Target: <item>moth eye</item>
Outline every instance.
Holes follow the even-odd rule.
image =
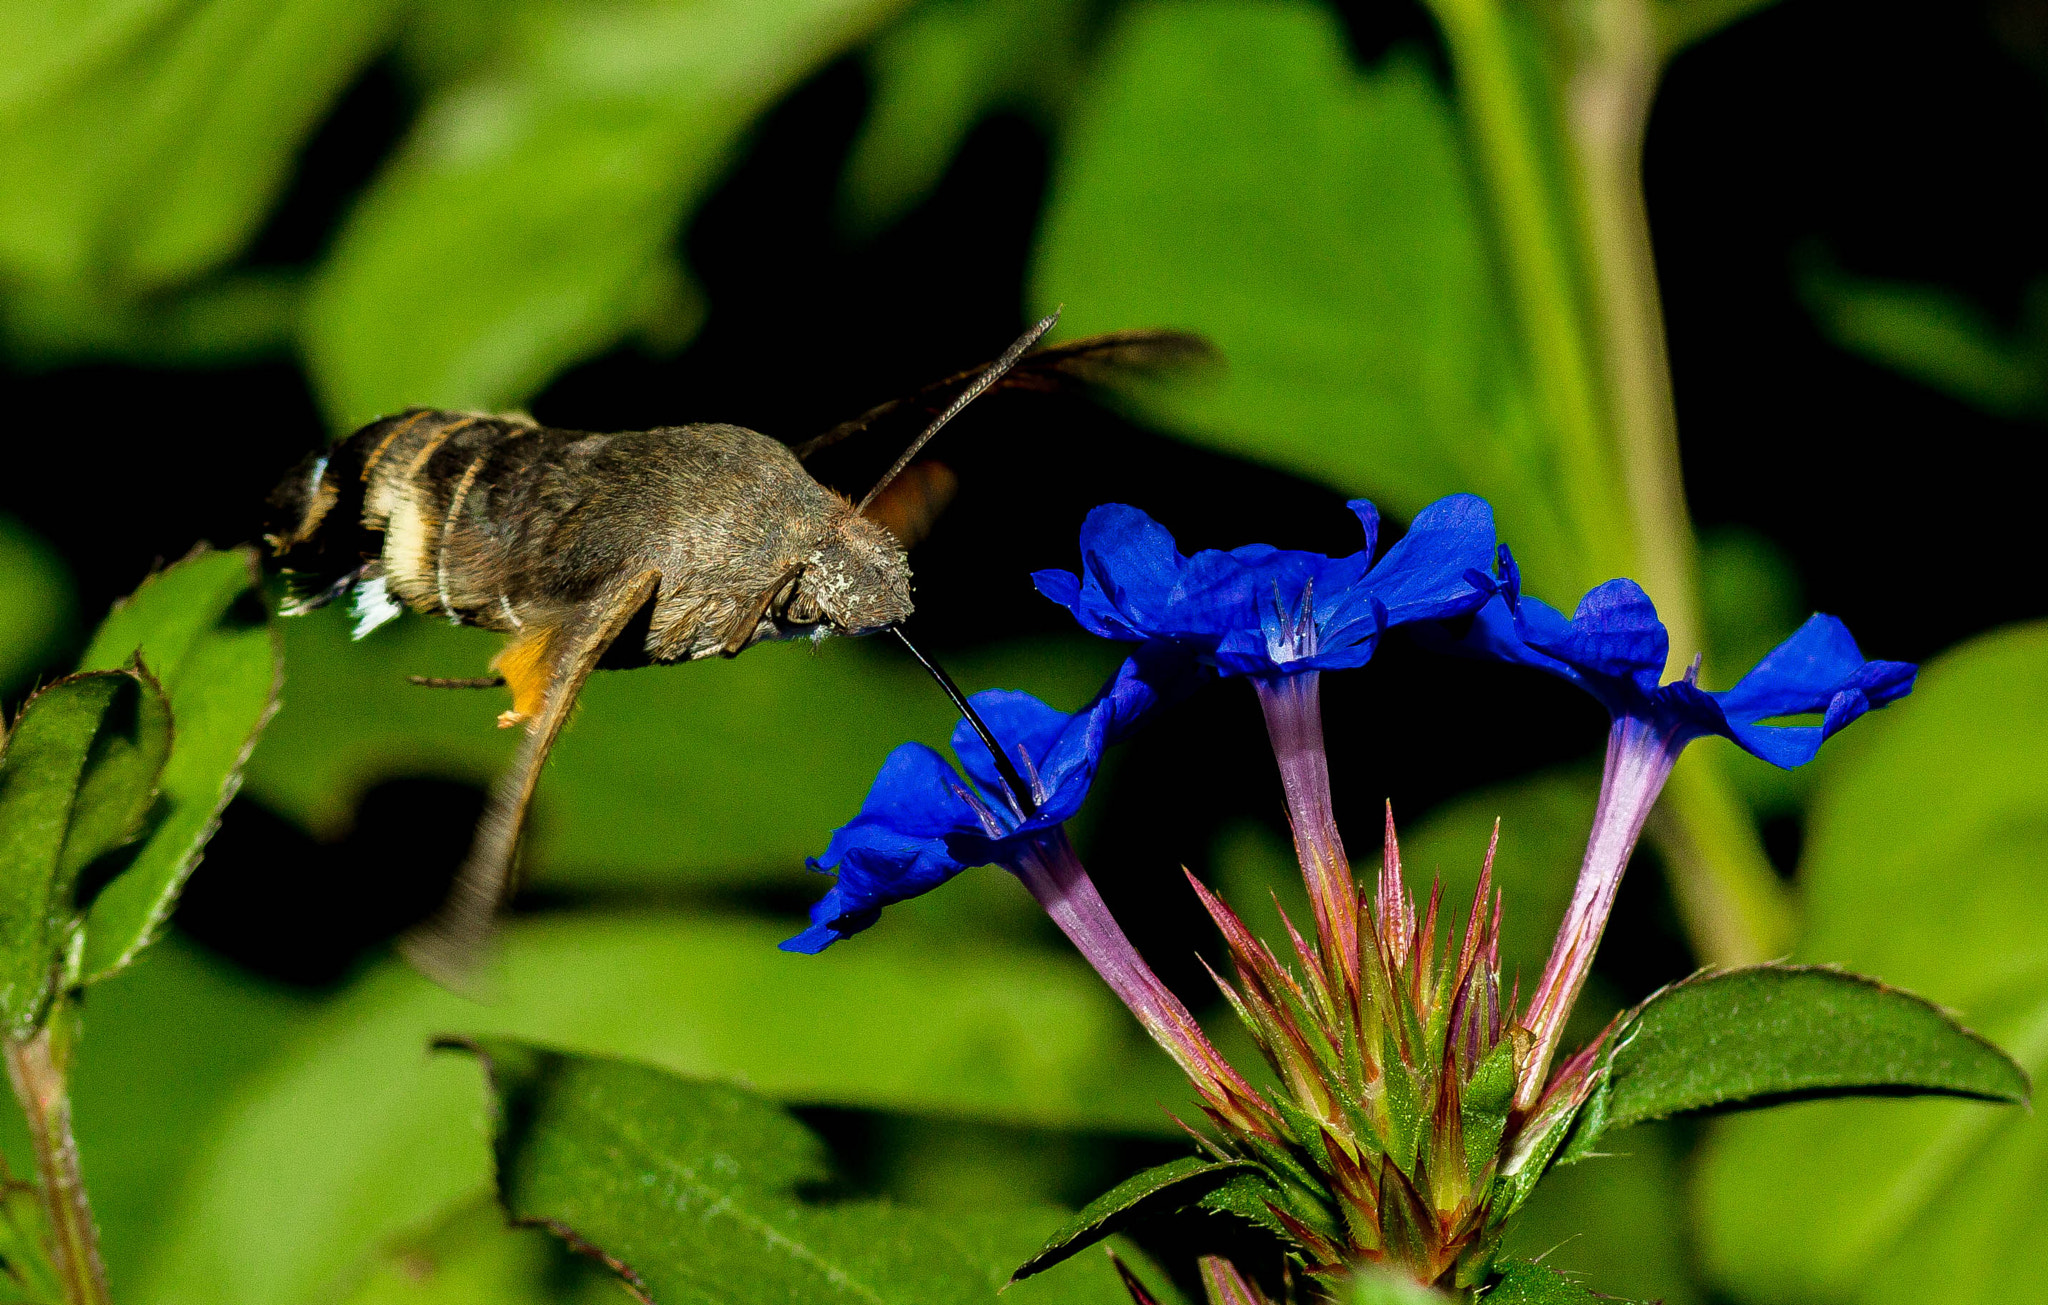
[[[817,622],[821,615],[819,605],[814,597],[808,594],[800,593],[794,598],[787,611],[787,618],[795,624],[812,624]]]

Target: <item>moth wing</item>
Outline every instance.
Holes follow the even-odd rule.
[[[1081,384],[1105,384],[1121,378],[1184,369],[1217,362],[1220,356],[1208,340],[1188,332],[1152,329],[1107,333],[1038,349],[1026,354],[990,388],[1050,392]],[[985,370],[986,364],[943,378],[909,395],[880,404],[793,449],[799,459],[807,459],[819,451],[894,418],[925,417],[943,410],[954,395]]]
[[[941,462],[913,462],[866,509],[866,515],[890,531],[907,552],[925,539],[957,492],[959,482],[956,474]]]
[[[583,606],[559,639],[539,713],[530,721],[511,767],[493,791],[471,849],[440,912],[401,939],[400,952],[421,972],[453,989],[466,986],[490,936],[494,920],[510,884],[518,842],[542,766],[561,731],[585,682],[613,641],[656,592],[661,573],[648,569]]]

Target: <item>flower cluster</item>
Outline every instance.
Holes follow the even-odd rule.
[[[1002,768],[966,722],[954,734],[959,771],[931,749],[908,743],[890,755],[856,819],[838,831],[813,867],[839,877],[788,950],[814,952],[873,924],[883,906],[927,891],[972,865],[998,864],[1017,876],[1196,1087],[1213,1130],[1198,1136],[1211,1156],[1255,1171],[1254,1196],[1232,1207],[1277,1233],[1310,1273],[1333,1278],[1367,1263],[1388,1266],[1423,1284],[1480,1284],[1509,1217],[1543,1173],[1596,1080],[1600,1041],[1553,1066],[1566,1019],[1582,987],[1631,851],[1680,751],[1694,738],[1718,734],[1780,767],[1805,763],[1844,724],[1911,691],[1914,667],[1864,659],[1839,621],[1817,615],[1726,692],[1699,689],[1696,670],[1662,684],[1669,639],[1646,595],[1627,579],[1596,587],[1568,618],[1527,594],[1484,500],[1460,494],[1428,506],[1397,545],[1375,559],[1378,514],[1368,502],[1351,503],[1366,535],[1361,551],[1339,558],[1256,545],[1184,556],[1164,527],[1127,505],[1098,507],[1082,527],[1080,572],[1039,571],[1034,583],[1092,633],[1136,645],[1115,676],[1083,710],[1068,716],[1020,692],[979,693],[969,701],[1012,764]],[[1362,666],[1397,625],[1448,651],[1531,667],[1579,684],[1613,716],[1602,789],[1577,886],[1543,975],[1525,1005],[1502,986],[1498,950],[1501,904],[1487,863],[1462,930],[1443,930],[1437,892],[1419,912],[1405,884],[1390,811],[1376,887],[1360,892],[1334,819],[1320,709],[1319,674]],[[1267,721],[1313,916],[1309,937],[1287,920],[1285,946],[1273,948],[1190,875],[1233,958],[1235,981],[1216,980],[1279,1080],[1277,1089],[1258,1092],[1216,1050],[1186,1006],[1152,974],[1104,906],[1063,829],[1082,804],[1104,751],[1211,674],[1250,680]],[[1223,1261],[1203,1269],[1249,1302],[1256,1290]],[[1772,723],[1817,714],[1819,723]]]

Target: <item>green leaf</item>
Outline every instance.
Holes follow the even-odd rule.
[[[1522,1262],[1509,1265],[1484,1299],[1491,1305],[1595,1305],[1615,1298],[1600,1295],[1554,1269],[1536,1263]]]
[[[327,1004],[241,1094],[184,1181],[158,1193],[167,1220],[146,1277],[123,1292],[122,1300],[260,1305],[344,1290],[372,1249],[435,1218],[488,1183],[472,1069],[423,1052],[435,1035],[507,1036],[658,1065],[682,1074],[736,1078],[785,1100],[873,1107],[1043,1125],[1170,1134],[1167,1110],[1192,1109],[1183,1078],[1079,959],[951,933],[921,938],[892,921],[817,958],[775,951],[790,925],[655,915],[518,919],[507,925],[494,1003],[480,1007],[439,989],[394,963],[377,967]],[[1003,1275],[1033,1252],[1059,1216],[1041,1214],[1006,1247]]]
[[[448,1216],[380,1248],[365,1277],[342,1305],[568,1305],[569,1301],[618,1305],[626,1298],[616,1279],[584,1256],[575,1255],[541,1228],[511,1227],[496,1200],[485,1197],[457,1206]]]
[[[2005,1054],[1933,1004],[1865,977],[1824,968],[1769,965],[1697,976],[1663,989],[1637,1008],[1615,1032],[1602,1077],[1581,1113],[1576,1131],[1559,1163],[1585,1158],[1603,1133],[1693,1109],[1779,1104],[1786,1097],[1829,1095],[1948,1095],[2019,1104],[2029,1097],[2028,1075]]]
[[[73,621],[73,603],[68,574],[56,551],[16,519],[0,511],[0,693],[6,692],[47,660]]]
[[[1502,1041],[1480,1064],[1463,1090],[1461,1105],[1461,1125],[1469,1171],[1476,1177],[1498,1152],[1516,1087],[1515,1066],[1511,1041]]]
[[[1822,759],[1801,873],[1809,909],[1799,959],[1855,967],[1938,1000],[2006,1048],[2037,1079],[2048,1066],[2048,916],[2040,908],[2041,871],[2048,855],[2048,624],[2004,629],[1968,642],[1924,668],[1913,697],[1836,741]],[[1818,1102],[1721,1122],[1710,1137],[1698,1186],[1704,1258],[1715,1279],[1747,1301],[1973,1305],[2048,1297],[2048,1216],[2038,1199],[2039,1177],[2048,1161],[2048,1125],[2040,1114],[1971,1102]]]
[[[874,89],[869,112],[848,159],[838,204],[851,228],[871,234],[897,219],[938,184],[946,167],[979,119],[997,110],[1023,111],[1049,127],[1059,118],[1081,75],[1092,33],[1095,6],[1085,0],[928,0],[880,36],[866,59]]]
[[[1229,363],[1220,383],[1158,389],[1142,396],[1144,412],[1190,438],[1376,499],[1402,517],[1449,491],[1469,490],[1488,496],[1537,593],[1581,593],[1579,533],[1561,516],[1565,478],[1585,475],[1540,433],[1499,288],[1457,118],[1420,57],[1401,52],[1374,69],[1355,68],[1336,15],[1309,3],[1211,3],[1135,5],[1110,32],[1057,160],[1030,288],[1033,304],[1066,303],[1065,327],[1079,333],[1153,323],[1196,330],[1214,339]]]
[[[1862,278],[1846,273],[1823,258],[1809,259],[1800,281],[1803,297],[1827,334],[1846,349],[1987,412],[2010,418],[2048,418],[2048,280],[2037,281],[2029,290],[2026,317],[2017,333],[2000,330],[1983,311],[1960,295],[1938,287]]]
[[[140,670],[76,674],[47,687],[27,703],[0,745],[0,1028],[17,1039],[31,1034],[45,1015],[55,973],[69,949],[78,912],[73,892],[81,870],[132,837],[152,800],[171,745],[171,716],[161,690]]]
[[[900,649],[870,641],[830,641],[820,645],[762,645],[735,659],[595,675],[541,782],[523,862],[532,881],[553,887],[759,884],[777,879],[806,896],[822,893],[826,881],[803,870],[804,857],[820,852],[832,828],[852,818],[887,752],[909,737],[943,746],[957,717],[943,695]],[[432,690],[407,683],[408,674],[456,677],[479,675],[501,640],[427,619],[403,619],[359,643],[350,642],[347,613],[330,609],[282,622],[291,695],[249,766],[250,794],[324,837],[340,836],[367,788],[394,775],[436,775],[488,784],[503,768],[517,739],[494,723],[507,701],[501,693]],[[971,689],[993,685],[1027,689],[1063,708],[1078,708],[1113,670],[1121,653],[1114,645],[1077,636],[949,658],[951,672]]]
[[[1206,1210],[1233,1215],[1267,1231],[1290,1246],[1295,1245],[1295,1237],[1274,1214],[1273,1206],[1287,1208],[1289,1214],[1300,1217],[1308,1213],[1299,1202],[1289,1202],[1264,1172],[1253,1170],[1239,1173],[1213,1189],[1201,1199],[1200,1204]],[[1312,1227],[1323,1221],[1312,1217],[1305,1220]]]
[[[281,654],[256,590],[257,572],[254,551],[245,548],[222,552],[202,550],[148,580],[103,621],[81,663],[88,668],[118,665],[139,654],[168,694],[177,729],[176,747],[163,771],[161,816],[126,868],[96,897],[88,917],[82,975],[90,983],[122,969],[158,935],[225,806],[240,786],[240,770],[275,706],[282,672]]]
[[[1154,1213],[1184,1208],[1253,1166],[1239,1161],[1219,1162],[1195,1155],[1143,1170],[1093,1200],[1047,1238],[1043,1247],[1014,1271],[1011,1282],[1031,1277],[1107,1238],[1131,1222]]]
[[[85,1035],[74,1051],[72,1095],[76,1131],[82,1141],[95,1216],[115,1298],[124,1301],[159,1247],[173,1213],[165,1195],[178,1188],[186,1172],[212,1146],[219,1123],[234,1107],[243,1088],[289,1047],[292,1035],[311,1016],[312,999],[272,988],[173,933],[113,979],[94,987],[86,1003]],[[9,1163],[22,1173],[34,1168],[18,1113],[6,1125]]]
[[[897,7],[901,0],[722,0],[681,6],[650,0],[535,0],[510,9],[494,59],[476,75],[436,89],[412,134],[348,219],[308,303],[306,340],[315,386],[334,425],[343,429],[414,403],[499,409],[522,404],[561,368],[607,349],[641,325],[676,346],[693,334],[703,310],[672,253],[679,224],[716,181],[746,125],[786,90],[854,42]]]
[[[63,6],[66,20],[30,23],[31,71],[0,91],[0,252],[0,267],[21,297],[90,298],[117,314],[146,293],[176,286],[225,263],[254,235],[286,180],[304,141],[332,102],[391,32],[398,0],[201,0],[192,4],[103,3],[82,20]],[[16,329],[54,310],[9,314]]]
[[[649,1300],[852,1301],[915,1305],[988,1300],[1004,1280],[1006,1264],[990,1259],[1026,1214],[938,1215],[871,1201],[825,1202],[800,1194],[832,1179],[822,1144],[781,1107],[749,1091],[621,1061],[569,1056],[520,1043],[492,1040],[471,1046],[485,1061],[495,1100],[495,1145],[499,1196],[515,1219],[541,1224],[599,1256]],[[1097,1264],[1100,1289],[1083,1298],[1112,1302],[1121,1294],[1113,1274]]]

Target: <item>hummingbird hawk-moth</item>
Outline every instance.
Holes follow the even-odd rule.
[[[443,687],[508,687],[513,701],[498,723],[526,731],[513,764],[492,794],[472,848],[441,911],[403,941],[408,957],[435,977],[459,978],[475,957],[509,886],[519,837],[541,768],[593,670],[734,656],[761,640],[897,631],[913,611],[907,550],[940,506],[918,476],[898,479],[933,435],[974,398],[996,386],[1035,389],[1193,360],[1209,350],[1199,338],[1167,331],[1122,332],[1031,351],[1057,318],[1054,313],[1025,334],[996,362],[879,406],[795,448],[742,426],[702,424],[605,434],[548,428],[522,417],[415,408],[371,423],[329,449],[310,456],[271,495],[276,525],[266,537],[294,585],[287,616],[351,597],[359,639],[407,608],[508,635],[485,680],[414,682]],[[901,415],[937,414],[858,503],[821,484],[804,465],[815,452]],[[910,648],[957,701],[964,701],[936,665]]]

